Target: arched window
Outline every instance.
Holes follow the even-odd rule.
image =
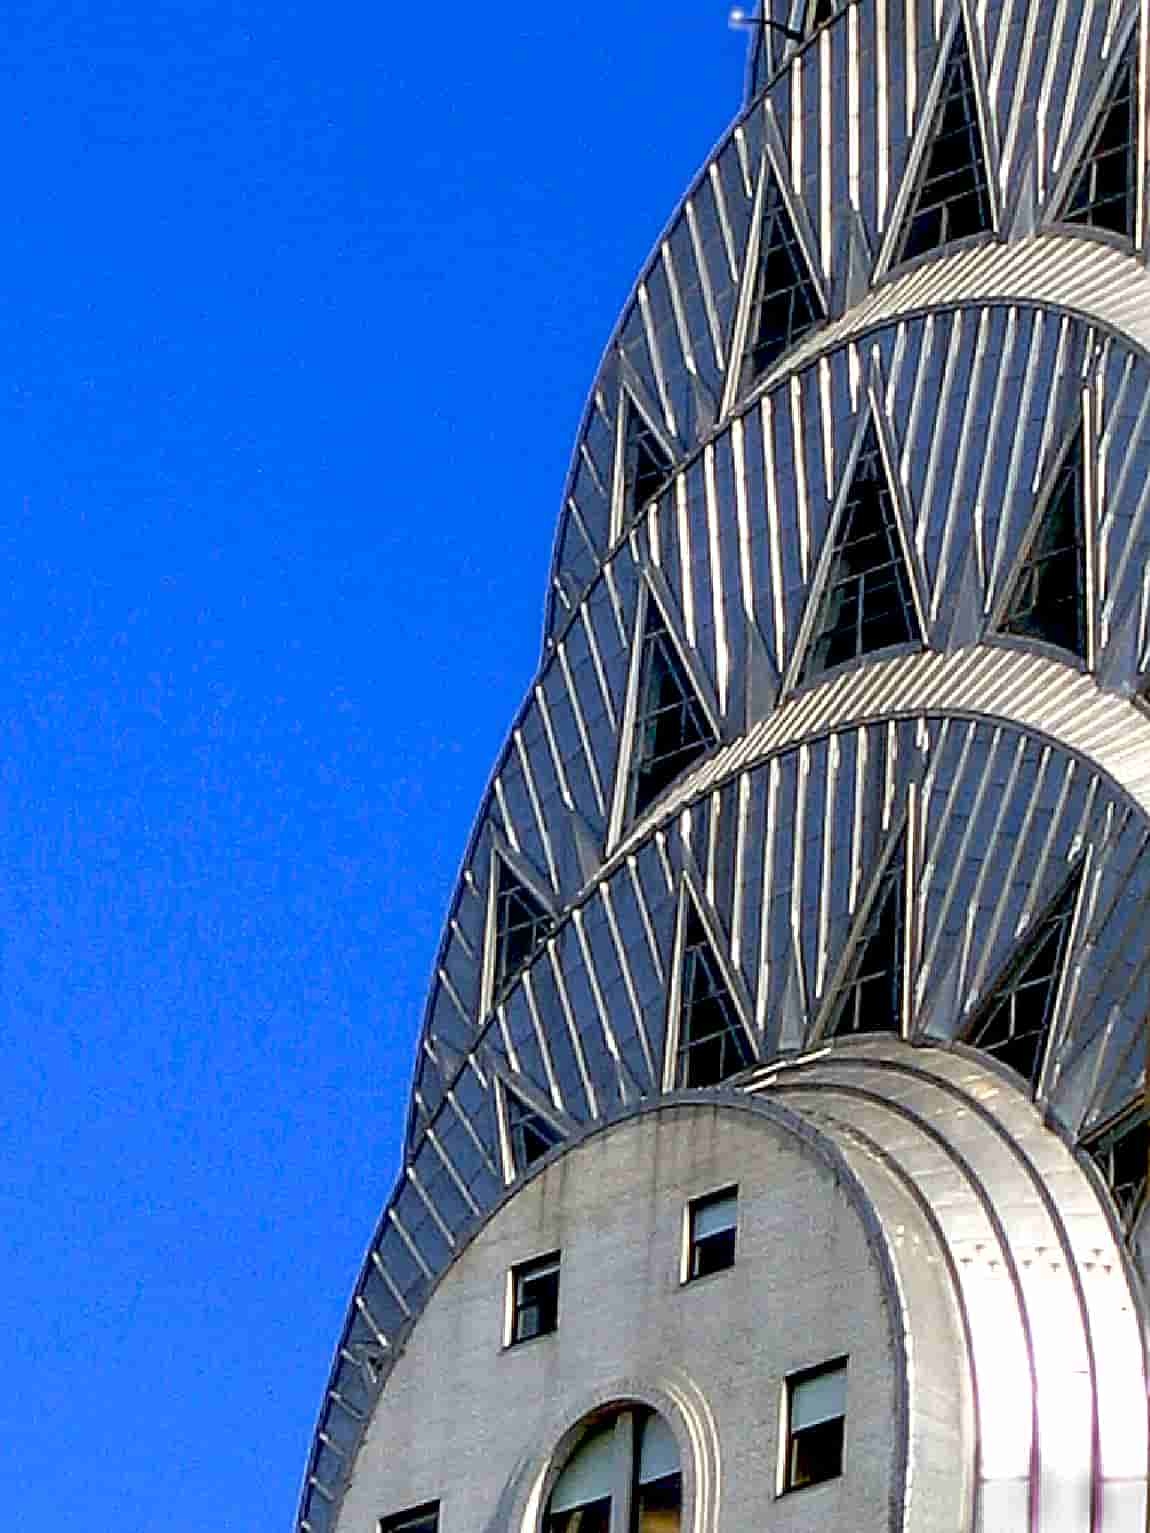
[[[553,1487],[544,1520],[544,1533],[610,1533],[613,1527],[635,1533],[681,1533],[682,1480],[677,1442],[664,1418],[642,1407],[626,1407],[593,1424],[578,1444]]]

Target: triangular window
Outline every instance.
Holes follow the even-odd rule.
[[[1040,639],[1086,658],[1084,471],[1082,433],[1078,431],[1062,459],[1015,580],[1001,626],[1004,632]]]
[[[836,12],[836,0],[811,0],[808,23],[808,31],[812,31],[832,20]]]
[[[623,437],[623,502],[625,519],[628,524],[663,486],[671,474],[672,463],[661,442],[640,411],[625,394],[625,415]]]
[[[501,856],[496,856],[498,882],[495,901],[495,951],[494,978],[496,994],[527,964],[550,931],[552,918],[539,899],[513,872]]]
[[[829,1036],[881,1031],[901,1034],[904,900],[904,866],[901,854],[891,858],[870,903],[864,925],[856,938],[845,977],[839,986],[827,1031]]]
[[[509,1089],[504,1087],[506,1122],[515,1174],[522,1174],[561,1142],[561,1136],[550,1122]]]
[[[688,899],[682,952],[680,1018],[675,1083],[681,1087],[709,1087],[717,1084],[754,1063],[754,1055],[742,1021],[698,912]]]
[[[1064,966],[1080,877],[1078,873],[1071,877],[1026,940],[997,984],[967,1035],[967,1041],[1009,1065],[1035,1086],[1041,1072],[1046,1043]]]
[[[1102,1136],[1089,1147],[1090,1153],[1106,1182],[1117,1207],[1123,1227],[1129,1229],[1145,1201],[1150,1171],[1150,1123],[1144,1113],[1136,1113]]]
[[[922,640],[911,592],[911,582],[901,542],[894,499],[889,486],[873,423],[866,433],[838,524],[826,582],[802,677],[807,679],[839,664],[890,646]]]
[[[749,384],[765,372],[784,351],[826,316],[781,191],[772,174],[767,184],[759,252],[759,264],[749,324],[743,383]]]
[[[971,65],[965,36],[960,29],[952,49],[918,183],[907,219],[898,259],[906,260],[966,237],[988,231],[993,227],[986,164],[978,118]]]
[[[656,601],[648,604],[647,626],[643,642],[637,716],[633,790],[633,812],[640,815],[680,773],[717,742],[697,694],[680,659]]]
[[[1132,43],[1128,47],[1116,73],[1066,202],[1063,219],[1132,237],[1134,232],[1134,201],[1137,178],[1135,161],[1137,137],[1134,56]]]

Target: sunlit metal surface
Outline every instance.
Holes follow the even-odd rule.
[[[1150,1003],[1150,339],[1144,165],[1137,159],[1136,224],[1129,239],[1058,221],[1114,63],[1139,21],[1133,1],[995,0],[983,7],[860,0],[828,8],[801,44],[764,32],[752,56],[749,105],[692,185],[640,277],[595,380],[562,500],[542,660],[482,802],[437,956],[415,1068],[404,1164],[358,1280],[320,1414],[301,1506],[302,1529],[331,1533],[356,1450],[398,1348],[469,1233],[521,1175],[507,1116],[509,1092],[556,1144],[674,1083],[684,900],[704,923],[751,1055],[768,1069],[807,1053],[769,1087],[810,1114],[883,1198],[879,1162],[936,1220],[966,1312],[979,1417],[979,1529],[1132,1533],[1146,1522],[1145,1294],[1084,1148],[1142,1110]],[[808,664],[839,515],[865,432],[879,441],[917,641],[816,675]],[[993,212],[992,234],[894,266],[946,56],[966,26]],[[1082,443],[1082,652],[1001,633],[1051,476],[1072,437]],[[978,1065],[963,1045],[971,1026],[1072,871],[1078,893],[1032,1079]],[[827,1040],[836,995],[878,875],[897,847],[907,897],[897,1037],[885,1045]],[[644,621],[655,611],[717,744],[632,819]],[[826,318],[752,381],[747,368],[763,208],[775,187]],[[510,868],[542,912],[523,969],[503,974],[496,961],[499,867]],[[810,10],[797,0],[768,0],[767,16],[802,32]],[[634,492],[634,420],[649,444],[641,499]],[[1146,1215],[1133,1217],[1132,1251],[1150,1249]]]
[[[1041,1529],[1137,1529],[1144,1520],[1147,1435],[1144,1339],[1131,1273],[1085,1171],[1017,1089],[972,1058],[862,1040],[857,1044],[765,1075],[761,1086],[838,1135],[891,1163],[925,1197],[941,1228],[965,1309],[973,1356],[981,1452],[980,1527],[1030,1526]]]

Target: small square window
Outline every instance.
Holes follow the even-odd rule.
[[[782,1482],[783,1491],[795,1490],[838,1477],[843,1469],[846,1398],[846,1361],[839,1361],[791,1376],[786,1383],[787,1432]]]
[[[692,1281],[732,1267],[735,1261],[737,1226],[737,1188],[730,1188],[692,1201],[688,1206],[687,1255],[685,1281]]]
[[[392,1516],[382,1518],[379,1523],[379,1533],[437,1533],[439,1520],[439,1501],[434,1501],[408,1510]]]
[[[560,1273],[560,1256],[557,1251],[515,1267],[511,1270],[511,1303],[509,1341],[511,1345],[553,1332],[557,1329]]]

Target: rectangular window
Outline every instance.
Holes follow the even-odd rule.
[[[379,1523],[379,1533],[437,1533],[439,1518],[439,1501],[424,1504],[392,1516],[382,1518]]]
[[[509,1341],[511,1345],[553,1332],[557,1329],[559,1296],[560,1256],[557,1251],[512,1268],[511,1276]]]
[[[791,1376],[786,1383],[787,1434],[785,1448],[782,1489],[788,1492],[842,1475],[843,1465],[846,1400],[846,1361],[839,1361]]]
[[[737,1225],[737,1187],[728,1189],[694,1200],[688,1206],[687,1256],[684,1280],[689,1282],[733,1267],[735,1260]]]

